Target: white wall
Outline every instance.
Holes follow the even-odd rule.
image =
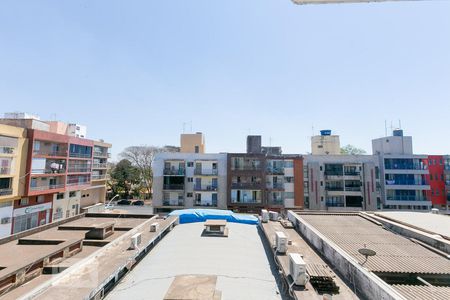
[[[12,223],[13,208],[11,200],[10,202],[5,202],[0,204],[0,220],[4,218],[10,218],[9,223],[5,224],[0,224],[0,238],[2,238],[11,235]]]

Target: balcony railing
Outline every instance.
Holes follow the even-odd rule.
[[[344,174],[346,176],[360,176],[361,173],[357,171],[345,171]]]
[[[262,169],[262,167],[261,166],[249,165],[245,164],[247,165],[234,165],[230,168],[234,171],[261,171]]]
[[[43,169],[33,169],[31,170],[31,174],[35,175],[44,174],[63,174],[67,171],[64,169],[52,169],[47,168]]]
[[[163,206],[184,206],[184,200],[180,199],[176,200],[177,199],[173,200],[173,199],[171,200],[163,200]]]
[[[195,206],[208,207],[217,207],[217,200],[200,200],[196,200],[194,204]]]
[[[266,171],[268,174],[279,175],[284,175],[285,171],[284,173],[284,168],[282,167],[268,167],[266,170]]]
[[[283,205],[284,203],[283,199],[269,199],[269,204],[274,205]]]
[[[91,182],[86,180],[84,181],[68,182],[67,181],[67,186],[76,186],[89,185],[90,183]]]
[[[11,172],[11,168],[9,167],[0,167],[0,175],[9,175]]]
[[[390,185],[388,186],[395,185],[428,185],[428,183],[424,180],[386,180],[386,185]]]
[[[356,192],[360,192],[361,190],[361,186],[346,186],[345,189],[345,191]]]
[[[4,189],[0,189],[0,196],[4,196],[11,195],[13,192],[14,191],[10,188],[2,188]]]
[[[426,197],[416,196],[387,196],[387,200],[394,201],[429,201],[431,200]]]
[[[92,167],[95,169],[100,169],[107,168],[107,163],[93,163]]]
[[[92,175],[92,180],[105,180],[107,176],[105,175],[107,174],[102,174],[104,175]]]
[[[91,172],[91,168],[88,166],[71,166],[68,168],[68,172],[71,173],[84,173]]]
[[[270,182],[266,184],[267,189],[284,189],[284,184],[282,183],[270,183]]]
[[[30,186],[30,190],[33,191],[40,191],[56,189],[64,188],[65,185],[63,184],[50,184],[52,185],[35,186]]]
[[[11,147],[4,146],[0,146],[0,154],[14,154],[15,152],[15,148]]]
[[[325,187],[325,190],[328,191],[344,191],[344,187]]]
[[[50,151],[41,150],[39,151],[34,151],[33,154],[36,155],[42,156],[59,157],[67,157],[67,151],[56,151],[48,150]]]
[[[254,189],[259,190],[264,188],[261,182],[255,183],[257,182],[238,182],[240,183],[235,182],[233,183],[231,183],[231,188],[234,189]]]
[[[164,184],[163,187],[164,190],[184,190],[184,184]]]
[[[92,154],[90,153],[84,153],[74,152],[70,152],[69,155],[69,157],[74,158],[91,158],[92,156]]]
[[[217,176],[218,174],[218,170],[216,169],[195,169],[194,171],[194,175],[211,176]]]
[[[385,167],[386,170],[426,170],[428,169],[427,165],[417,164],[400,164],[396,165],[386,164]]]
[[[175,175],[184,176],[185,174],[185,169],[183,168],[179,168],[175,169],[176,168],[172,169],[164,169],[164,175]]]
[[[194,190],[197,191],[217,191],[218,187],[213,185],[194,185]]]

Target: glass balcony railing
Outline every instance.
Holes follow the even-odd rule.
[[[108,177],[107,176],[106,174],[101,174],[99,175],[92,175],[92,180],[104,180]]]
[[[41,156],[58,157],[67,157],[67,151],[58,150],[60,151],[52,150],[38,150],[40,151],[35,151],[34,150],[33,155]]]
[[[56,169],[46,168],[44,169],[33,169],[31,170],[31,174],[35,175],[44,174],[64,174],[66,172],[65,168],[61,169]]]
[[[5,196],[12,195],[13,191],[11,188],[0,188],[0,196]]]
[[[344,187],[340,186],[329,186],[324,188],[326,189],[324,190],[329,191],[344,191]]]
[[[107,168],[107,163],[93,163],[92,166],[94,169],[98,169]]]
[[[427,197],[410,195],[406,195],[400,196],[402,195],[389,196],[388,194],[387,199],[387,200],[394,201],[431,201]]]
[[[90,181],[86,180],[81,180],[79,181],[69,181],[67,182],[67,186],[76,186],[89,185],[90,183]]]
[[[279,175],[284,175],[285,171],[284,173],[284,168],[282,167],[271,167],[271,166],[267,168],[266,171],[268,174]]]
[[[69,166],[68,171],[70,173],[84,173],[91,172],[91,167],[88,165],[72,165],[74,166]]]
[[[428,169],[427,165],[421,164],[386,164],[385,167],[386,170],[426,170]]]
[[[167,199],[163,200],[163,206],[184,206],[184,200],[182,199]]]
[[[273,183],[269,182],[266,184],[266,188],[269,189],[284,189],[284,184],[282,183]]]
[[[70,152],[69,155],[69,157],[74,158],[91,158],[92,156],[92,154],[90,153],[86,153],[74,152]]]
[[[194,175],[211,176],[217,176],[218,174],[218,170],[216,169],[195,169],[194,171]]]
[[[164,190],[184,190],[184,184],[164,184],[163,187]]]
[[[427,185],[429,184],[425,181],[427,180],[399,180],[395,179],[397,180],[386,180],[386,185]]]
[[[218,187],[214,185],[196,185],[198,184],[194,185],[194,190],[197,191],[217,191]]]
[[[361,186],[346,186],[345,189],[345,191],[356,192],[360,192],[361,190]]]
[[[183,168],[168,168],[164,169],[164,175],[173,175],[184,176],[185,174],[185,169]]]
[[[56,189],[64,188],[65,185],[63,184],[50,184],[50,185],[32,186],[30,186],[30,190],[33,191],[42,191]]]
[[[196,200],[194,204],[195,206],[208,207],[217,207],[217,200]]]

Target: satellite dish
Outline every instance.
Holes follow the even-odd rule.
[[[360,265],[364,265],[367,262],[369,257],[377,255],[375,254],[377,253],[373,250],[365,247],[367,246],[365,245],[364,244],[364,248],[359,249],[358,251],[361,255],[365,256],[365,261]]]

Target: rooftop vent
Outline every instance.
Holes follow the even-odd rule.
[[[204,224],[205,228],[203,232],[204,237],[205,236],[213,236],[228,237],[228,228],[226,227],[227,221],[225,220],[207,220]]]

